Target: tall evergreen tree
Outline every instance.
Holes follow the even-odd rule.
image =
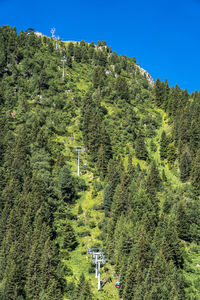
[[[157,168],[155,161],[153,161],[150,167],[149,173],[147,177],[146,184],[148,193],[152,194],[156,193],[155,192],[158,188],[161,182],[161,180],[158,169]]]
[[[165,99],[165,87],[163,82],[161,82],[159,78],[156,80],[155,87],[155,98],[156,104],[160,107],[162,106]]]
[[[129,88],[125,78],[119,76],[118,78],[117,76],[116,86],[115,86],[118,96],[122,99],[128,100],[129,98]]]
[[[144,138],[143,134],[139,134],[139,135],[136,140],[135,153],[137,158],[143,160],[147,160],[148,156],[148,153],[146,147]]]
[[[161,160],[163,160],[167,158],[167,152],[168,140],[166,134],[166,133],[164,130],[161,135],[160,148],[160,154]]]
[[[82,300],[92,300],[93,298],[93,296],[90,290],[90,287],[88,282],[85,278],[84,274],[82,273],[79,280],[73,299]]]
[[[60,196],[64,201],[68,203],[72,203],[75,199],[76,195],[75,187],[75,183],[71,174],[70,168],[66,165],[61,168],[59,176],[59,182]]]
[[[191,156],[189,152],[189,150],[185,151],[184,151],[180,157],[180,165],[179,163],[180,171],[180,177],[181,181],[185,182],[186,181],[189,179],[191,168]]]
[[[197,152],[195,159],[193,160],[191,172],[191,178],[192,186],[193,184],[195,190],[198,195],[200,194],[200,148]]]

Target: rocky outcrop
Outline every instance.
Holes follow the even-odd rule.
[[[140,73],[144,76],[145,75],[151,87],[155,86],[154,85],[154,81],[152,77],[147,71],[140,67],[141,66],[136,65],[136,68],[138,68]]]

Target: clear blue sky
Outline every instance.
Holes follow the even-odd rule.
[[[155,80],[159,77],[162,80],[168,79],[170,86],[174,86],[176,83],[183,89],[187,88],[189,92],[200,90],[200,0],[136,0],[138,1],[130,0],[119,1],[107,0],[64,0],[53,1],[39,0],[31,1],[17,0],[0,0],[0,26],[5,25],[16,26],[18,32],[31,27],[49,36],[51,27],[56,27],[56,35],[60,36],[63,40],[73,40],[77,41],[84,40],[88,42],[101,40],[105,40],[110,47],[119,54],[135,57],[141,66],[149,72]]]

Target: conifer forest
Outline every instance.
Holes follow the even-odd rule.
[[[163,82],[158,79],[154,82],[149,74],[141,68],[135,58],[119,55],[103,41],[96,43],[58,41],[46,36],[37,36],[32,32],[17,32],[15,27],[1,26],[0,31],[0,300],[181,300],[200,300],[200,92],[189,93],[178,86],[169,87],[167,79]],[[101,260],[97,270],[97,259]]]

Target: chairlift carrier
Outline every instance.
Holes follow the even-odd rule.
[[[121,285],[119,281],[117,281],[115,285],[116,288],[120,288],[120,284]]]

